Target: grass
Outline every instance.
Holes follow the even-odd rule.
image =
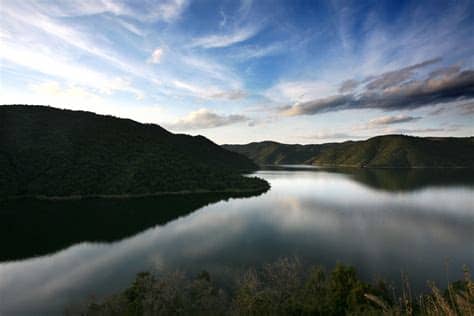
[[[402,295],[398,300],[398,304],[389,304],[379,297],[366,293],[365,296],[368,300],[376,304],[381,310],[383,315],[444,315],[448,316],[467,315],[474,315],[474,283],[471,278],[469,271],[465,266],[464,271],[464,280],[450,283],[444,293],[436,286],[434,282],[428,282],[432,293],[418,296],[416,300],[412,300],[409,284],[407,279],[404,280]]]

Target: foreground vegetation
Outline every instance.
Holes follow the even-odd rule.
[[[41,106],[9,105],[0,107],[0,198],[16,196],[69,197],[115,197],[137,195],[150,195],[166,192],[210,192],[265,191],[269,186],[265,180],[241,176],[243,172],[256,170],[257,166],[246,157],[223,149],[204,137],[175,134],[171,133],[157,125],[149,124],[141,124],[130,120],[98,115],[89,112],[62,110]]]
[[[459,138],[445,137],[428,137],[424,138],[399,135],[388,135],[370,138],[364,141],[349,141],[341,143],[332,143],[312,145],[292,145],[266,141],[241,145],[224,145],[223,148],[245,155],[260,165],[289,164],[307,164],[331,166],[365,167],[380,168],[447,167],[474,167],[474,137]]]
[[[450,284],[443,293],[435,284],[430,283],[431,293],[415,297],[411,292],[408,281],[404,280],[402,289],[396,294],[392,288],[382,281],[371,284],[361,281],[358,277],[354,268],[338,264],[330,273],[318,266],[306,268],[297,260],[282,259],[274,263],[266,265],[259,269],[251,269],[238,275],[231,284],[223,284],[215,280],[205,271],[194,277],[179,272],[158,276],[148,273],[140,273],[131,286],[122,293],[109,297],[103,301],[90,304],[85,315],[474,315],[474,284],[471,279],[469,273],[465,270],[465,279]]]

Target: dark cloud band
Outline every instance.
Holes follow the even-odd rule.
[[[281,113],[288,116],[305,115],[312,115],[320,113],[350,109],[358,109],[375,108],[390,111],[411,109],[459,100],[474,98],[474,70],[463,70],[454,66],[441,68],[428,74],[424,79],[417,79],[412,77],[412,70],[436,63],[436,59],[388,73],[383,74],[368,81],[365,87],[361,93],[343,93],[325,98],[310,101],[280,108]]]

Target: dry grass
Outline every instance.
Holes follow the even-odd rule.
[[[398,305],[394,304],[390,305],[380,298],[371,294],[365,294],[366,298],[380,308],[383,315],[397,316],[414,315],[441,316],[474,316],[474,283],[467,268],[464,268],[464,282],[450,283],[444,294],[433,282],[429,282],[429,286],[431,290],[431,294],[419,296],[416,303],[412,301],[410,288],[407,277],[402,275],[403,284],[402,293]]]

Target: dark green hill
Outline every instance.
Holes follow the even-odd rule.
[[[195,191],[252,191],[265,190],[269,185],[261,179],[243,177],[240,173],[257,169],[256,165],[244,156],[223,149],[204,137],[172,134],[159,126],[151,124],[141,124],[131,120],[93,114],[89,112],[62,110],[41,106],[9,105],[0,107],[0,196],[42,195],[47,196],[131,195],[152,194],[160,192]]]
[[[474,137],[460,138],[425,138],[400,135],[388,135],[370,138],[364,141],[349,141],[341,143],[330,143],[318,145],[291,145],[265,141],[267,142],[252,143],[245,145],[222,145],[227,149],[245,155],[260,165],[271,164],[307,164],[333,166],[363,167],[386,168],[441,167],[474,167]]]

